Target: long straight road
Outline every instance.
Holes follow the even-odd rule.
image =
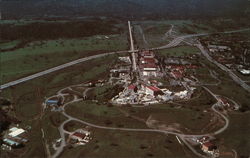
[[[91,56],[87,57],[86,57],[69,62],[65,64],[60,65],[46,70],[23,78],[10,82],[2,85],[0,85],[0,90],[2,90],[12,86],[14,86],[21,83],[37,78],[41,76],[43,76],[50,73],[63,69],[77,64],[90,60],[102,57],[109,55],[122,53],[126,53],[129,51],[118,51],[116,52],[112,52],[101,54]]]
[[[136,61],[135,53],[134,42],[132,32],[131,22],[129,20],[128,22],[129,32],[130,38],[130,42],[131,50],[130,50],[132,53],[132,57],[133,67],[133,71],[136,71],[137,70]]]
[[[128,21],[129,31],[130,36],[130,40],[131,50],[130,51],[124,50],[126,51],[121,51],[113,52],[102,54],[91,56],[83,58],[64,64],[57,66],[53,68],[48,69],[44,71],[40,72],[34,74],[17,80],[0,85],[0,93],[1,91],[2,90],[30,80],[43,76],[56,71],[72,66],[86,61],[97,58],[102,57],[107,55],[116,54],[130,52],[132,52],[133,62],[133,69],[135,72],[137,68],[136,65],[135,52],[139,51],[134,49],[134,43],[132,33],[131,23],[132,22]],[[194,34],[182,36],[176,38],[168,44],[164,46],[155,48],[148,49],[151,50],[156,50],[169,48],[178,46],[184,39],[188,38],[202,36],[209,35],[212,33],[203,33],[199,34]],[[225,33],[225,34],[241,32],[248,31],[250,30],[250,28],[245,28],[247,29],[233,30],[235,31],[217,32],[220,33]],[[236,82],[240,83],[239,84],[245,86],[243,87],[247,87],[248,91],[250,91],[250,90],[249,86],[241,80],[240,82],[240,80]],[[231,72],[230,74],[232,74],[230,76],[236,80],[240,79],[237,76]]]
[[[213,63],[221,69],[226,72],[227,72],[228,75],[237,83],[247,91],[250,92],[250,86],[243,81],[243,80],[233,73],[230,69],[223,65],[218,62],[211,57],[207,51],[202,45],[201,43],[200,43],[196,45],[201,51],[201,52],[209,61]]]
[[[109,55],[123,53],[132,52],[133,60],[133,68],[135,72],[137,69],[136,65],[135,52],[138,51],[134,49],[134,43],[132,33],[131,23],[132,22],[128,21],[129,31],[130,36],[130,40],[131,50],[129,51],[126,50],[122,51],[111,52],[103,54],[94,55],[92,56],[86,57],[72,61],[71,62],[60,65],[34,74],[17,80],[0,85],[0,90],[2,90],[21,83],[37,78],[48,74],[65,68],[81,63],[89,60],[97,58],[102,57]]]

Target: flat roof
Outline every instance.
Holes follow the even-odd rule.
[[[162,91],[157,87],[151,86],[147,86],[148,88],[154,91]]]
[[[86,135],[86,134],[81,133],[77,132],[76,132],[72,135],[78,137],[82,139],[84,139]]]
[[[9,129],[12,133],[13,132],[19,129],[17,127],[13,127]]]
[[[18,145],[21,144],[17,142],[9,139],[7,138],[6,137],[3,141],[8,144],[12,146],[14,145]]]
[[[9,136],[14,137],[15,137],[25,132],[26,131],[22,129],[18,129],[8,134]]]

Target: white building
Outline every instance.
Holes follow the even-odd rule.
[[[10,129],[10,133],[8,135],[11,137],[15,137],[20,135],[24,133],[26,131],[23,129],[14,127]]]
[[[182,91],[181,91],[177,93],[175,93],[175,96],[181,99],[183,99],[187,97],[188,95],[188,91],[186,90]]]

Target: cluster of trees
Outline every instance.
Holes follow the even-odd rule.
[[[10,106],[11,104],[8,100],[1,98],[0,99],[0,134],[5,130],[7,129],[11,122],[9,118],[8,117],[8,116],[2,109],[3,106]]]

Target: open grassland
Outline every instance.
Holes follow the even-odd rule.
[[[53,73],[47,75],[43,77],[32,80],[4,90],[2,91],[1,96],[8,98],[12,101],[14,108],[14,115],[21,121],[20,126],[31,126],[31,130],[29,133],[29,141],[26,147],[22,149],[19,154],[25,157],[46,157],[45,143],[49,143],[49,148],[51,151],[51,142],[58,138],[58,132],[57,127],[65,118],[57,113],[53,113],[48,112],[40,119],[42,108],[42,104],[46,96],[48,97],[55,94],[59,90],[68,86],[85,82],[91,80],[100,79],[104,79],[106,76],[110,66],[116,61],[117,55],[112,55],[104,58],[101,58],[89,61],[85,63],[79,64],[63,70]],[[45,141],[42,137],[42,127],[44,131]]]
[[[102,158],[104,157],[115,158],[119,157],[124,158],[136,158],[159,157],[184,158],[196,158],[186,147],[180,145],[177,141],[175,137],[170,135],[168,136],[161,134],[157,133],[137,132],[127,132],[108,130],[104,130],[92,128],[91,130],[93,131],[91,135],[94,138],[88,144],[84,146],[80,146],[76,148],[67,149],[62,153],[61,158],[67,158],[73,155],[76,157]]]
[[[201,84],[206,84],[204,85],[209,84],[215,84],[220,83],[218,82],[220,81],[215,78],[213,78],[217,76],[212,77],[214,76],[211,76],[211,75],[207,67],[201,66],[203,67],[198,67],[200,68],[196,69],[196,73],[195,76],[199,81]]]
[[[162,56],[167,57],[172,57],[170,56],[175,57],[186,56],[194,54],[197,54],[201,51],[195,47],[189,46],[178,46],[178,47],[167,49],[157,51],[156,53]]]
[[[220,144],[218,145],[222,147],[222,146],[228,149],[233,149],[237,151],[239,157],[248,157],[250,154],[250,141],[249,143],[250,137],[250,122],[249,124],[250,117],[250,113],[248,112],[244,113],[233,113],[229,115],[230,121],[230,125],[228,129],[220,135],[218,136]]]
[[[164,45],[169,42],[169,39],[165,38],[165,34],[171,27],[171,25],[166,23],[167,24],[163,23],[141,22],[135,22],[136,26],[134,29],[135,36],[135,40],[137,47],[141,48],[145,48],[150,47],[150,48]],[[146,39],[143,39],[143,35],[144,37]],[[146,40],[146,44],[145,42]]]
[[[72,116],[91,123],[104,126],[113,127],[117,127],[136,128],[147,128],[146,124],[144,122],[140,122],[131,118],[127,117],[116,107],[109,105],[105,105],[102,103],[98,104],[91,102],[78,102],[80,103],[75,103],[71,105],[66,108],[66,112]]]
[[[169,103],[156,105],[152,105],[144,108],[142,108],[122,107],[122,110],[126,111],[129,115],[137,117],[142,119],[146,121],[154,120],[157,121],[159,126],[163,125],[175,127],[181,131],[185,133],[201,133],[203,128],[208,124],[213,115],[208,112],[204,112],[204,110],[210,111],[209,110],[215,101],[213,99],[209,94],[202,90],[198,92],[197,93],[194,98],[189,101],[185,101],[176,103]]]
[[[211,32],[215,32],[217,31],[210,26],[205,24],[200,21],[182,20],[167,20],[165,21],[135,21],[134,23],[135,27],[134,30],[136,35],[135,37],[136,45],[140,48],[145,48],[145,42],[142,40],[141,35],[142,37],[141,33],[142,31],[144,35],[147,42],[147,47],[156,47],[164,45],[177,36],[179,36],[187,34],[206,33]],[[141,30],[138,28],[139,26]]]
[[[38,72],[79,58],[106,52],[121,50],[125,50],[128,48],[127,41],[127,25],[116,20],[107,18],[108,19],[89,18],[84,19],[62,20],[63,19],[55,20],[4,20],[0,22],[1,35],[0,40],[1,51],[0,58],[0,69],[1,73],[0,80],[1,84],[5,83],[12,80]]]
[[[12,41],[4,41],[0,42],[0,52],[3,50],[15,48],[20,42],[19,40],[16,40]]]
[[[215,71],[217,74],[218,79],[221,81],[219,85],[209,85],[207,86],[213,93],[227,97],[234,100],[235,101],[242,107],[241,110],[242,111],[249,110],[250,108],[249,101],[250,103],[250,94],[246,91],[240,86],[231,79],[226,72],[225,72],[220,69],[215,65],[211,63],[202,57],[198,60],[205,65],[206,65],[207,69],[209,69]]]
[[[40,41],[34,42],[27,44],[24,48],[20,48],[13,51],[1,53],[1,83],[5,83],[12,80],[43,70],[65,63],[79,58],[97,54],[106,52],[110,51],[123,50],[127,50],[127,43],[125,35],[109,35],[108,39],[103,36],[95,36],[87,38],[79,39],[67,39],[44,41]]]

